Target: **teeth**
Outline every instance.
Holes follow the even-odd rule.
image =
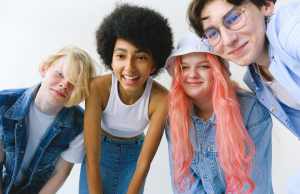
[[[138,76],[130,76],[124,75],[124,78],[127,79],[132,80],[138,78]]]

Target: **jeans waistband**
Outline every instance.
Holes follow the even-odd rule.
[[[102,133],[102,141],[107,142],[115,143],[130,144],[134,144],[143,143],[145,135],[143,134],[130,138],[120,138],[111,136],[104,133]]]

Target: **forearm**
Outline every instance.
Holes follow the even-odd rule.
[[[63,159],[64,158],[59,158],[59,159],[55,167],[55,169],[52,176],[48,181],[43,187],[40,191],[39,194],[53,194],[57,192],[58,190],[63,184],[69,175],[73,167],[73,163],[68,162]]]
[[[67,178],[70,172],[70,171],[66,173],[56,172],[54,174],[43,187],[40,191],[39,194],[55,194],[63,184]]]
[[[150,168],[150,163],[146,162],[138,162],[137,165],[136,169],[129,185],[128,189],[127,194],[139,194],[144,184],[145,180]]]
[[[87,162],[87,174],[89,193],[92,194],[102,194],[103,192],[102,186],[102,182],[100,174],[100,170],[99,166],[97,162]]]

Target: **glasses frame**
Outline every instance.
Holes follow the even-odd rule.
[[[245,26],[247,22],[247,17],[246,12],[247,10],[245,6],[247,4],[245,3],[239,6],[235,6],[222,17],[222,25],[227,29],[233,31],[237,31],[241,29]],[[204,39],[206,39],[210,46],[216,46],[221,41],[222,37],[222,35],[219,29],[219,28],[212,26],[214,27],[209,27],[208,29],[204,30]],[[234,11],[239,11],[240,13],[240,18],[241,16],[239,23],[241,24],[237,26],[238,27],[233,28],[229,26],[225,23],[225,19],[228,15]],[[215,29],[218,34],[218,38],[216,40],[212,41],[210,40],[206,34],[206,31],[209,29]]]

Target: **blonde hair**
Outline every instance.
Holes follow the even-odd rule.
[[[74,46],[68,46],[63,48],[57,52],[49,56],[41,63],[40,68],[47,69],[56,63],[59,59],[64,58],[65,60],[65,65],[68,65],[66,77],[70,83],[74,85],[74,89],[69,99],[65,104],[66,107],[70,107],[78,104],[86,98],[89,94],[89,83],[90,79],[96,75],[95,64],[94,60],[90,57],[88,53],[82,49]]]

